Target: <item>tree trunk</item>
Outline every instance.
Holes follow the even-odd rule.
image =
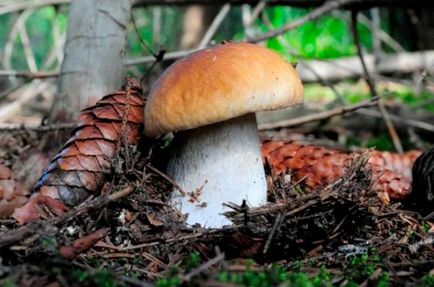
[[[65,54],[61,69],[61,74],[57,96],[52,108],[51,121],[70,121],[75,119],[81,109],[93,104],[104,95],[117,89],[121,85],[123,66],[122,62],[126,40],[126,33],[132,6],[132,0],[114,0],[76,0],[71,2],[66,42],[64,50]]]
[[[80,111],[93,104],[103,96],[118,89],[122,81],[124,47],[126,42],[126,33],[132,5],[132,0],[75,0],[71,2],[66,42],[64,50],[65,55],[63,60],[56,98],[52,107],[50,122],[66,122],[75,121]],[[23,181],[28,188],[32,188],[51,158],[55,154],[59,147],[67,138],[65,132],[48,132],[42,140],[37,152],[31,151],[23,155],[21,160],[16,162],[18,172],[17,177]]]
[[[207,28],[214,18],[218,11],[217,7],[210,6],[192,5],[185,10],[183,22],[182,34],[179,45],[181,49],[188,49],[195,48],[200,42],[202,38],[205,33]]]

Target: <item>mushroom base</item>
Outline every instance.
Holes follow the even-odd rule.
[[[223,122],[191,130],[180,132],[175,137],[175,150],[168,164],[168,173],[182,188],[188,195],[182,196],[179,191],[174,190],[171,201],[181,212],[188,215],[186,223],[190,225],[199,224],[207,228],[218,228],[232,223],[222,213],[231,210],[222,204],[230,202],[241,205],[244,199],[249,207],[255,207],[265,204],[267,197],[267,187],[260,149],[260,143],[257,131],[256,119],[254,114],[250,114]]]

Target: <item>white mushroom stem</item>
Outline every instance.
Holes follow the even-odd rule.
[[[175,143],[176,149],[173,153],[168,166],[168,173],[188,194],[184,197],[175,189],[173,193],[172,202],[184,215],[188,213],[187,224],[193,225],[198,223],[207,228],[218,228],[232,223],[222,213],[231,210],[222,204],[230,202],[241,205],[244,199],[249,207],[256,207],[266,203],[267,195],[267,188],[261,155],[256,119],[254,114],[249,114],[231,120],[177,133]]]

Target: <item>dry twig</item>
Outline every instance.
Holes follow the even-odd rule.
[[[225,259],[224,253],[220,253],[215,257],[202,264],[198,267],[194,269],[182,277],[185,282],[188,282],[194,277],[205,271],[211,267],[213,265],[218,263],[223,260]]]
[[[231,5],[229,4],[225,4],[221,9],[214,19],[213,21],[204,35],[197,47],[197,49],[202,49],[206,47],[210,42],[212,38],[216,32],[223,22],[223,21],[231,10]]]
[[[275,122],[263,124],[259,125],[259,130],[262,130],[278,128],[295,126],[299,125],[323,120],[328,119],[332,117],[337,116],[356,111],[358,109],[369,107],[377,104],[378,98],[374,98],[369,101],[365,101],[357,104],[340,107],[330,110],[319,113],[314,114],[296,118],[292,119]]]
[[[37,72],[25,71],[5,70],[0,70],[0,77],[9,77],[9,76],[21,78],[40,79],[48,78],[57,77],[59,76],[59,72],[55,71],[49,72],[51,71],[43,72],[44,71]]]
[[[167,175],[154,167],[151,165],[147,164],[146,167],[147,168],[148,168],[153,172],[157,174],[163,178],[175,188],[184,196],[188,195],[187,194],[182,188],[181,186],[180,186],[172,179]]]

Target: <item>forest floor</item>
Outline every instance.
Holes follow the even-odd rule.
[[[0,249],[0,286],[239,286],[434,286],[434,249],[432,245],[434,226],[430,216],[421,215],[417,210],[409,210],[399,201],[385,206],[374,191],[370,190],[370,171],[366,166],[367,154],[362,152],[354,160],[343,178],[322,189],[307,191],[299,186],[286,183],[284,177],[270,181],[269,204],[259,208],[231,205],[232,211],[228,213],[234,224],[230,227],[222,229],[189,228],[182,224],[182,216],[166,203],[173,185],[149,164],[158,167],[164,165],[164,140],[153,144],[153,156],[142,155],[137,147],[130,147],[121,151],[113,163],[113,180],[105,185],[105,194],[83,203],[80,212],[69,212],[58,221],[48,220],[30,226],[25,236],[18,238],[20,227],[11,219],[0,220],[0,238],[12,233],[11,242]],[[8,135],[9,142],[2,150],[2,158],[11,165],[24,155],[34,151],[41,136],[27,131]],[[117,194],[116,200],[107,200],[109,194]]]

